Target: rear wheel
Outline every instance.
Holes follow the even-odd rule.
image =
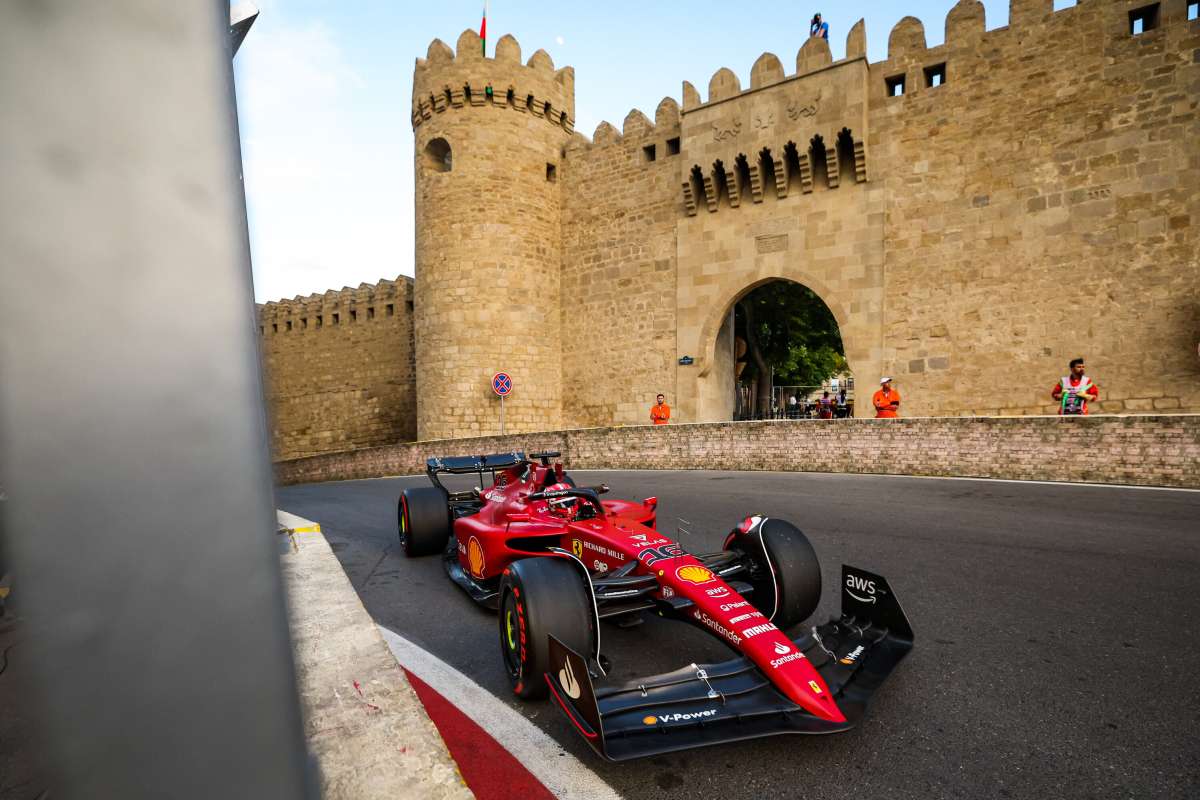
[[[816,610],[821,594],[821,571],[815,551],[805,534],[793,524],[784,520],[767,518],[744,533],[737,533],[727,548],[740,553],[750,572],[749,581],[754,589],[750,598],[753,605],[781,629],[790,627],[808,618]]]
[[[408,557],[431,555],[441,552],[446,548],[451,530],[450,512],[446,492],[436,487],[416,487],[403,490],[398,502],[398,533],[401,546]]]
[[[500,586],[499,639],[504,665],[514,692],[525,700],[546,696],[547,686],[543,677],[548,668],[548,636],[552,635],[588,660],[595,655],[595,638],[592,600],[579,568],[566,560],[552,557],[539,557],[516,561],[504,571]]]

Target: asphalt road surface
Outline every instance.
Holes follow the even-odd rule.
[[[749,512],[790,519],[807,532],[821,559],[826,580],[816,622],[837,614],[839,563],[849,563],[885,575],[904,605],[916,633],[915,649],[880,692],[859,729],[824,737],[784,736],[613,765],[598,759],[549,702],[522,705],[512,698],[501,665],[495,615],[479,608],[444,575],[439,556],[407,561],[397,548],[396,503],[401,486],[426,484],[425,477],[344,482],[279,488],[278,507],[319,522],[373,618],[427,649],[515,707],[628,798],[684,797],[723,800],[758,798],[1200,798],[1200,493],[1114,488],[867,476],[737,472],[579,472],[572,473],[581,486],[608,482],[615,497],[659,496],[659,529],[673,536],[677,516],[691,521],[682,544],[691,551],[720,550],[723,535]],[[630,631],[603,626],[602,645],[619,680],[730,657],[719,642],[685,625],[650,618]]]

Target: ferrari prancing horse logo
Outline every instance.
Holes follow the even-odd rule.
[[[578,539],[574,539],[572,542],[571,548],[574,555],[579,558],[582,558],[583,554],[583,545],[582,541]]]

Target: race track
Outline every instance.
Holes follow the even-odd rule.
[[[837,613],[837,570],[844,561],[887,576],[917,632],[915,649],[880,693],[859,730],[829,737],[780,737],[615,765],[597,759],[556,709],[545,702],[522,706],[511,698],[500,660],[495,615],[478,608],[444,576],[439,556],[407,561],[398,550],[395,503],[401,486],[428,484],[423,476],[278,488],[277,507],[319,522],[375,621],[428,649],[524,714],[627,798],[685,797],[724,800],[759,798],[1194,798],[1200,796],[1200,692],[1194,666],[1200,662],[1200,492],[847,475],[732,472],[576,472],[571,473],[580,485],[608,483],[617,497],[659,496],[659,529],[674,538],[677,517],[691,521],[681,543],[692,551],[719,550],[725,533],[748,512],[790,519],[807,532],[820,556],[826,578],[818,621]],[[716,640],[684,625],[651,618],[632,630],[602,629],[602,646],[620,680],[730,657]]]

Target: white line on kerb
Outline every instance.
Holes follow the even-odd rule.
[[[506,749],[556,797],[574,800],[620,800],[620,796],[610,786],[531,722],[459,671],[395,632],[379,625],[382,635],[398,662],[445,698],[484,730]],[[547,710],[553,714],[556,710],[547,705]]]

